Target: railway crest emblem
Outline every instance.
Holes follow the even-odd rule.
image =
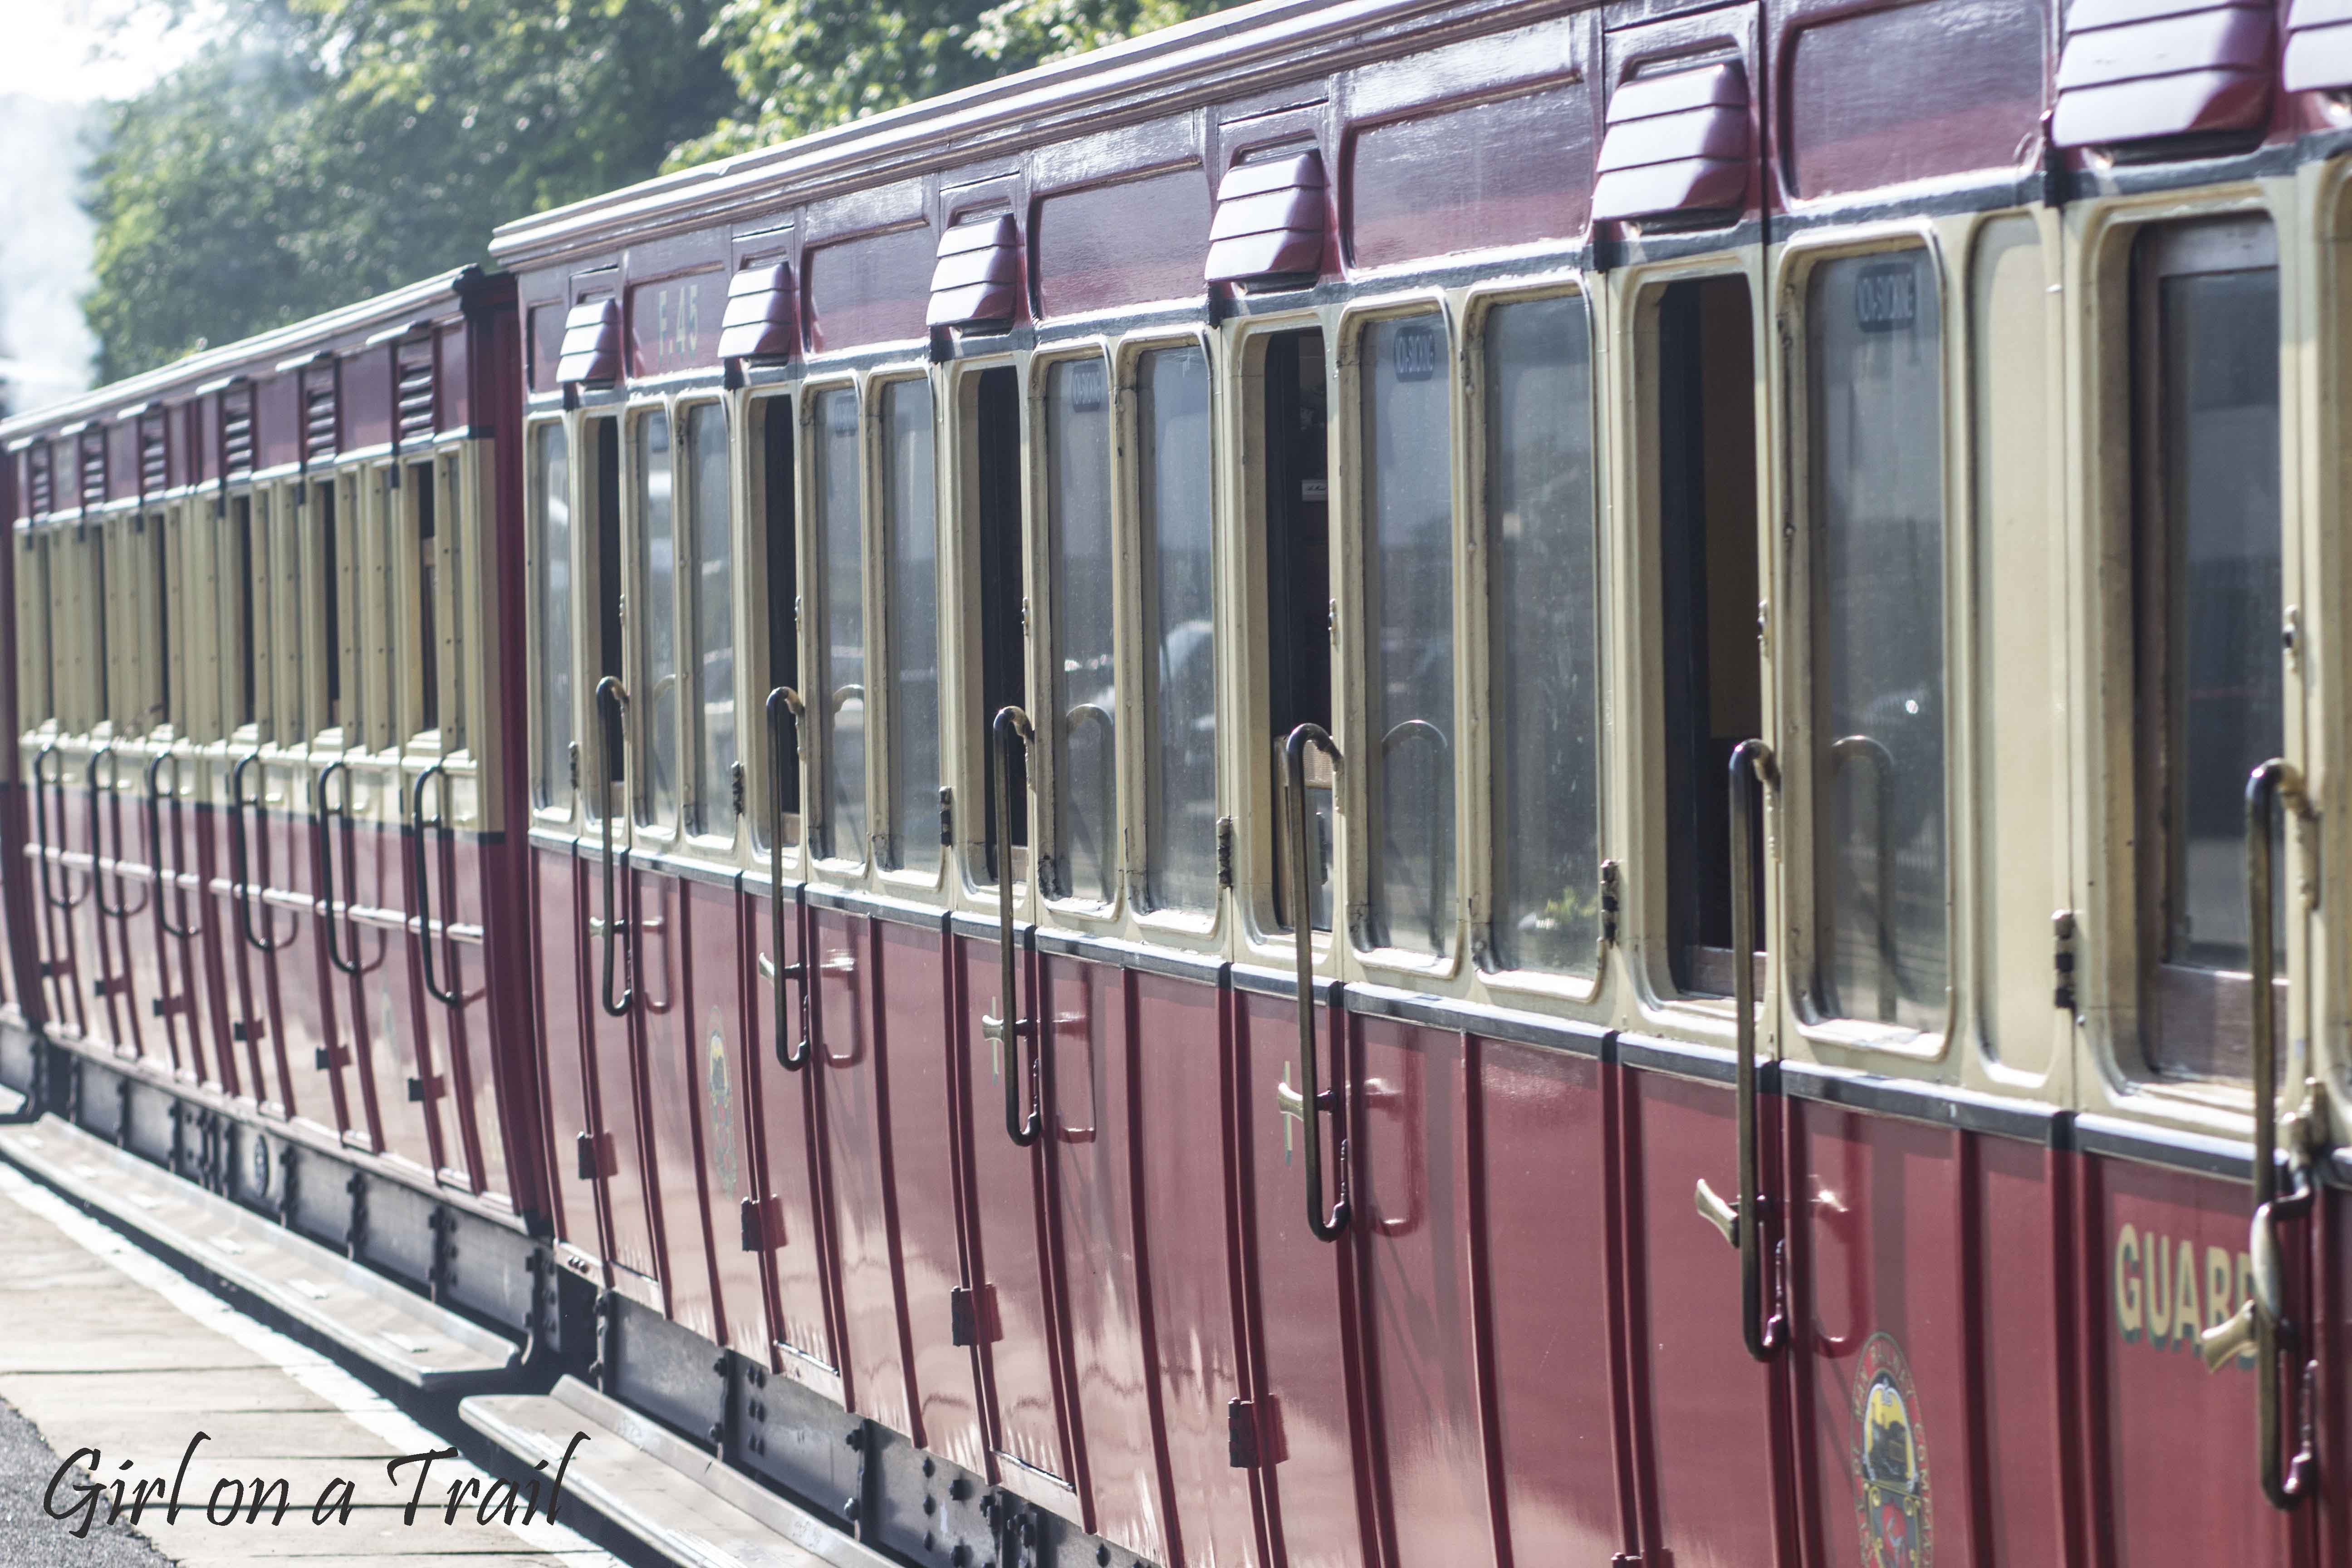
[[[1866,1568],[1928,1568],[1933,1555],[1927,1458],[1911,1373],[1899,1345],[1891,1336],[1878,1331],[1866,1340],[1855,1369],[1851,1410],[1853,1420],[1852,1454],[1863,1562]]]

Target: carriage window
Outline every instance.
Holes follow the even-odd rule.
[[[255,601],[255,585],[266,549],[255,524],[253,498],[242,495],[230,500],[228,519],[230,569],[223,584],[233,606],[227,619],[238,638],[232,677],[234,683],[233,728],[257,724],[265,708],[267,665],[260,640],[263,629]]]
[[[981,675],[975,755],[981,760],[982,816],[976,834],[987,846],[981,868],[982,879],[992,883],[999,873],[993,718],[1007,704],[1027,708],[1024,603],[1026,577],[1023,561],[1020,457],[1020,398],[1016,372],[1005,366],[982,372],[973,384],[974,498],[981,608]],[[1011,834],[1015,848],[1028,844],[1026,752],[1016,750],[1010,761]]]
[[[1367,620],[1366,691],[1370,738],[1365,766],[1371,830],[1367,936],[1371,943],[1442,956],[1451,952],[1454,937],[1454,571],[1449,445],[1449,352],[1444,327],[1435,317],[1376,322],[1364,330],[1362,362],[1363,497]]]
[[[789,398],[778,396],[756,405],[761,409],[764,468],[762,493],[765,521],[768,678],[762,692],[779,685],[800,689],[798,639],[799,586],[797,575],[793,406]],[[787,833],[792,829],[791,817],[801,810],[799,769],[795,766],[797,721],[786,712],[777,753],[770,758],[770,766],[782,769],[783,810],[788,814]],[[753,816],[758,839],[766,843],[768,816],[763,805]]]
[[[1761,689],[1756,621],[1759,605],[1753,325],[1747,284],[1735,277],[1677,281],[1660,291],[1656,325],[1659,553],[1665,742],[1669,960],[1673,982],[1685,995],[1730,994],[1731,887],[1728,842],[1728,759],[1738,742],[1761,733]],[[1763,934],[1760,834],[1752,863],[1756,932]]]
[[[1145,572],[1142,647],[1146,738],[1145,898],[1155,908],[1202,912],[1213,906],[1216,891],[1215,655],[1213,617],[1213,524],[1207,361],[1198,346],[1147,353],[1138,366],[1142,553]]]
[[[1263,363],[1265,582],[1268,666],[1266,697],[1271,732],[1265,742],[1278,825],[1267,846],[1276,860],[1276,920],[1286,926],[1295,921],[1286,837],[1293,815],[1286,801],[1285,741],[1304,721],[1331,728],[1331,619],[1327,467],[1328,396],[1323,335],[1311,330],[1276,334],[1266,341]],[[1311,750],[1307,757],[1311,834],[1307,859],[1314,884],[1305,900],[1314,930],[1330,927],[1331,801],[1333,778],[1323,752]]]
[[[1598,576],[1589,326],[1582,300],[1563,298],[1497,306],[1486,323],[1486,526],[1489,545],[1494,874],[1493,943],[1496,960],[1509,967],[1589,975],[1595,970],[1600,932],[1600,715],[1598,688]]]
[[[572,796],[574,643],[572,598],[572,534],[569,437],[562,424],[548,424],[536,431],[533,461],[538,516],[535,595],[539,617],[537,647],[543,680],[540,695],[538,742],[533,797],[538,805],[569,810]]]
[[[89,532],[87,559],[89,574],[87,588],[85,633],[89,640],[89,665],[94,681],[88,729],[110,718],[115,687],[110,679],[110,668],[116,650],[107,630],[110,612],[106,530],[102,524]]]
[[[2248,921],[2242,791],[2251,769],[2284,750],[2278,277],[2274,232],[2266,221],[2241,219],[2152,230],[2137,243],[2134,339],[2137,493],[2134,531],[2140,899],[2144,959],[2143,1045],[2153,1068],[2175,1076],[2242,1078],[2248,1072]]]
[[[615,419],[603,417],[589,424],[595,464],[592,517],[595,531],[593,561],[597,640],[596,680],[611,678],[617,682],[624,677],[623,552],[621,522],[619,427]],[[601,818],[610,809],[613,788],[627,777],[624,736],[619,727],[623,718],[608,707],[592,704],[590,721],[594,726],[604,771],[603,784],[589,796],[591,814]]]
[[[1811,654],[1817,1003],[1826,1014],[1931,1032],[1943,1023],[1948,970],[1943,626],[1943,523],[1940,323],[1935,272],[1924,251],[1840,258],[1822,265],[1811,282],[1808,315],[1811,384]]]
[[[938,794],[940,785],[937,542],[931,393],[927,381],[898,381],[882,389],[887,581],[885,630],[888,658],[889,791],[885,863],[895,868],[928,872],[939,864]]]
[[[300,533],[308,506],[289,505],[281,509],[282,537],[274,542],[274,558],[278,569],[271,588],[278,612],[278,641],[284,650],[286,664],[279,689],[286,705],[278,732],[291,741],[308,737],[310,693],[307,666],[312,617],[317,610],[302,588],[302,543]]]
[[[698,834],[730,836],[733,829],[733,776],[738,756],[732,606],[731,486],[725,409],[721,404],[705,403],[693,406],[688,416],[688,458],[690,465],[690,525],[694,532],[693,574],[688,584],[692,607],[694,706],[691,713],[697,742],[695,780],[689,799],[691,830]]]
[[[820,393],[815,407],[815,491],[823,619],[817,633],[824,688],[807,700],[817,728],[824,781],[818,792],[826,810],[824,852],[840,859],[863,860],[866,842],[866,664],[861,533],[857,398],[855,390],[844,388]]]
[[[416,609],[418,637],[418,704],[414,730],[420,732],[438,731],[440,724],[440,697],[439,575],[437,557],[437,501],[432,463],[412,464],[405,478],[415,512]]]
[[[1046,496],[1051,557],[1053,708],[1050,717],[1060,895],[1108,903],[1115,899],[1118,876],[1114,658],[1116,585],[1110,518],[1110,412],[1106,362],[1098,358],[1055,362],[1048,370],[1045,397]]]
[[[360,735],[361,696],[359,494],[357,476],[346,475],[333,481],[331,523],[324,535],[332,544],[325,590],[331,595],[330,693],[332,705],[328,723],[340,730],[348,744]]]
[[[144,544],[149,564],[147,589],[152,602],[149,613],[142,618],[152,654],[150,680],[152,704],[148,719],[149,726],[174,723],[176,715],[173,700],[172,582],[168,563],[167,517],[159,513],[146,519]]]
[[[55,716],[53,638],[50,627],[51,582],[51,537],[46,534],[20,534],[18,598],[19,629],[19,726],[32,730]]]
[[[342,662],[341,546],[337,487],[331,479],[315,486],[320,545],[322,626],[321,647],[324,710],[322,720],[325,728],[335,729],[342,723]]]
[[[638,633],[638,689],[635,694],[643,759],[636,821],[672,830],[677,824],[679,785],[677,730],[679,713],[677,633],[677,573],[669,424],[667,415],[657,409],[644,416],[635,427],[635,493],[638,542],[636,586],[631,607]]]

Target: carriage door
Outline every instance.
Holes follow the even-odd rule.
[[[646,1092],[640,1054],[635,1045],[638,1005],[636,895],[628,861],[633,838],[630,802],[640,766],[631,745],[640,729],[625,659],[626,561],[623,524],[622,422],[604,416],[583,422],[586,502],[583,633],[588,639],[590,697],[581,770],[588,827],[581,847],[585,898],[580,901],[579,960],[592,1002],[586,1034],[591,1045],[592,1105],[598,1122],[579,1143],[579,1173],[598,1183],[607,1208],[614,1288],[657,1310],[666,1309],[653,1179],[641,1156]]]

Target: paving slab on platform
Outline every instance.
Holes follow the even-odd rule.
[[[326,1356],[255,1321],[137,1245],[13,1169],[0,1172],[0,1393],[59,1458],[94,1447],[101,1479],[169,1481],[193,1434],[208,1434],[189,1462],[176,1524],[151,1504],[138,1526],[152,1552],[118,1528],[101,1552],[43,1514],[42,1502],[58,1460],[33,1446],[0,1447],[0,1561],[15,1568],[216,1568],[287,1559],[308,1568],[618,1568],[614,1558],[563,1524],[482,1522],[472,1493],[456,1525],[443,1522],[450,1482],[489,1479],[460,1458],[436,1458],[415,1523],[404,1518],[415,1470],[387,1478],[388,1458],[450,1447]],[[284,1523],[207,1524],[201,1511],[216,1480],[287,1480],[289,1504]],[[352,1480],[355,1504],[348,1524],[310,1522],[320,1489],[337,1476]],[[61,1509],[81,1495],[71,1475],[55,1494]],[[519,1481],[532,1476],[527,1461],[499,1469]]]

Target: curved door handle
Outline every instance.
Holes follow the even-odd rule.
[[[2210,1370],[2217,1371],[2250,1348],[2254,1352],[2259,1469],[2264,1496],[2277,1510],[2293,1510],[2315,1489],[2316,1467],[2311,1405],[2315,1383],[2308,1372],[2288,1380],[2300,1392],[2299,1447],[2291,1457],[2285,1453],[2281,1378],[2300,1335],[2288,1311],[2277,1221],[2302,1215],[2311,1205],[2307,1148],[2291,1149],[2292,1191],[2278,1190],[2277,1037],[2273,1008],[2274,921],[2272,906],[2275,872],[2270,822],[2274,803],[2303,822],[2313,816],[2300,773],[2283,759],[2273,758],[2252,769],[2244,790],[2251,992],[2251,1065],[2253,1131],[2252,1206],[2250,1243],[2253,1294],[2230,1319],[2200,1334],[2200,1348]]]
[[[1323,751],[1331,762],[1336,784],[1344,763],[1339,750],[1328,732],[1317,724],[1302,723],[1292,731],[1284,743],[1290,807],[1292,886],[1299,890],[1292,922],[1295,941],[1297,1032],[1301,1082],[1295,1094],[1281,1097],[1283,1112],[1298,1116],[1303,1132],[1307,1220],[1312,1233],[1319,1241],[1335,1241],[1347,1230],[1351,1215],[1349,1141],[1342,1131],[1337,1152],[1339,1195],[1327,1210],[1324,1201],[1321,1142],[1322,1118],[1327,1112],[1337,1118],[1341,1109],[1338,1091],[1322,1090],[1314,1020],[1313,922],[1305,892],[1309,886],[1307,840],[1310,824],[1306,777],[1306,753],[1310,747]],[[1333,1044],[1339,1046],[1336,1015]]]
[[[320,772],[314,784],[312,815],[328,955],[336,971],[355,978],[362,973],[357,959],[357,931],[352,931],[352,954],[346,957],[338,938],[351,912],[347,896],[342,921],[336,916],[334,824],[339,817],[343,827],[344,879],[347,890],[356,884],[351,849],[352,833],[349,811],[352,784],[347,763],[337,759]],[[330,808],[327,804],[329,781],[341,777],[342,784],[340,807]]]
[[[185,865],[166,866],[162,804],[166,793],[160,781],[164,764],[171,763],[172,784],[169,793],[173,805],[170,841],[179,860],[181,810],[179,803],[180,759],[176,752],[162,752],[150,760],[145,771],[149,837],[153,849],[158,884],[158,919],[167,935],[182,941],[193,940],[202,934],[203,925],[187,913],[186,890],[181,879]],[[173,893],[168,907],[177,907],[180,919],[175,924],[161,894],[162,886],[168,880]]]
[[[412,795],[410,823],[420,926],[419,936],[424,984],[431,996],[451,1008],[462,1007],[465,1000],[460,978],[457,975],[457,952],[448,928],[455,913],[454,894],[446,900],[441,938],[452,981],[445,987],[436,973],[431,880],[433,873],[424,809],[427,786],[438,780],[436,816],[430,826],[436,847],[446,849],[449,839],[447,815],[448,779],[443,764],[436,763],[419,774]]]
[[[1009,704],[998,710],[992,726],[1000,926],[1001,1012],[982,1016],[982,1033],[1003,1056],[1004,1112],[1007,1133],[1014,1144],[1026,1148],[1037,1142],[1043,1129],[1045,1043],[1033,1018],[1021,1016],[1018,994],[1019,957],[1014,940],[1011,780],[1011,752],[1015,744],[1026,749],[1034,739],[1034,725],[1020,707]],[[1023,1110],[1021,1041],[1030,1039],[1030,1105]]]
[[[114,743],[110,741],[95,748],[86,763],[85,784],[90,816],[91,892],[102,915],[121,921],[145,912],[147,897],[143,889],[139,902],[134,905],[120,898],[110,905],[103,891],[104,825],[110,817],[114,831],[116,878],[120,884],[123,841],[121,817],[119,759]],[[100,762],[106,763],[106,782],[102,786],[99,781]]]
[[[1764,1233],[1769,1219],[1769,1201],[1760,1191],[1758,1138],[1757,1047],[1754,990],[1754,880],[1750,857],[1755,827],[1754,784],[1769,790],[1778,787],[1777,761],[1770,747],[1759,738],[1741,742],[1730,756],[1730,879],[1736,1045],[1737,1200],[1727,1204],[1703,1178],[1694,1193],[1697,1212],[1739,1249],[1742,1335],[1748,1354],[1759,1362],[1769,1358],[1784,1341],[1783,1320],[1778,1309],[1766,1312]]]
[[[63,827],[65,789],[64,760],[55,742],[46,742],[36,754],[34,768],[34,795],[37,836],[41,850],[36,858],[39,870],[38,884],[44,902],[56,910],[70,913],[90,895],[87,889],[80,896],[58,896],[52,884],[60,878],[70,890],[71,871],[59,864],[53,873],[50,858],[53,852],[61,856],[64,848],[52,839],[49,809],[50,794],[56,795],[58,829]]]
[[[266,808],[259,797],[248,799],[244,789],[247,772],[261,762],[257,752],[248,753],[235,764],[230,773],[229,847],[231,865],[232,898],[236,906],[240,933],[246,943],[257,952],[272,954],[281,950],[291,938],[278,938],[265,910],[262,924],[267,930],[266,934],[257,934],[251,908],[257,894],[250,880],[251,858],[244,819],[248,805],[259,822]]]
[[[786,1070],[798,1070],[807,1064],[811,1048],[807,1021],[808,970],[805,931],[798,944],[799,959],[786,963],[783,880],[783,838],[786,752],[785,727],[788,717],[792,726],[792,775],[797,780],[800,769],[799,733],[805,711],[802,700],[793,688],[779,685],[767,695],[766,712],[770,741],[771,938],[772,956],[768,965],[774,982],[775,1049],[778,1061]],[[802,994],[802,1007],[787,1010],[786,984],[798,984]]]
[[[616,971],[635,954],[620,951],[622,944],[633,942],[634,931],[616,901],[614,822],[616,813],[609,787],[614,777],[613,747],[620,748],[623,809],[626,809],[626,690],[615,676],[602,677],[593,693],[598,731],[599,763],[594,783],[600,797],[602,834],[602,878],[604,916],[601,922],[592,921],[592,931],[603,942],[600,1003],[607,1016],[622,1018],[631,1011],[635,1001],[634,961],[626,963],[630,983],[615,991]]]

